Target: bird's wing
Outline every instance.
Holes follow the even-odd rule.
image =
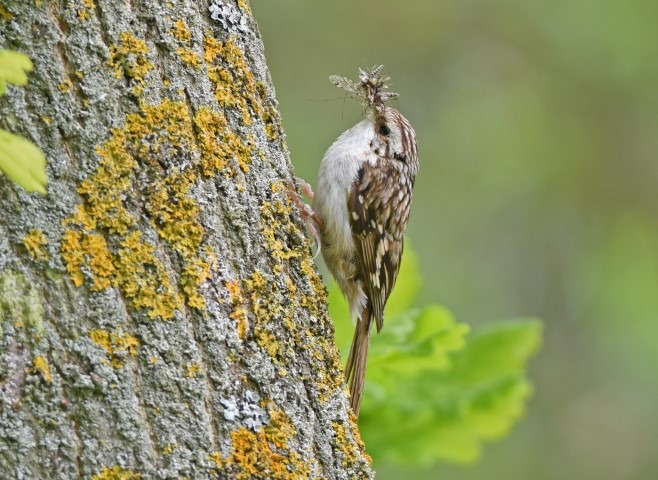
[[[408,218],[411,195],[399,195],[398,184],[404,188],[405,182],[400,182],[401,171],[389,166],[381,159],[376,162],[365,162],[360,169],[348,196],[348,206],[350,222],[365,289],[379,332],[383,325],[384,307],[395,283],[399,271],[403,248],[403,234]]]

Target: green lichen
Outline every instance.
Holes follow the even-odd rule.
[[[3,330],[5,322],[12,322],[14,327],[23,329],[31,340],[38,340],[46,334],[43,323],[44,309],[41,298],[38,291],[22,273],[10,270],[0,273],[0,334]]]

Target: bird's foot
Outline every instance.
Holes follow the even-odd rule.
[[[318,248],[318,250],[314,258],[319,254],[321,247],[321,242],[318,230],[323,227],[323,221],[319,216],[312,208],[312,207],[303,201],[301,195],[297,191],[296,186],[290,179],[283,180],[287,187],[286,192],[293,202],[300,210],[302,216],[309,231],[312,235]],[[310,185],[302,179],[296,177],[297,184],[305,196],[313,201],[314,193]]]

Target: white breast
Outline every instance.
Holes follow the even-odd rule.
[[[325,223],[324,230],[328,243],[337,250],[351,255],[354,249],[348,215],[347,200],[350,189],[357,176],[361,164],[372,159],[373,155],[370,145],[374,137],[374,129],[371,120],[365,119],[341,135],[330,147],[324,155],[319,171],[313,206],[314,211],[319,214]]]

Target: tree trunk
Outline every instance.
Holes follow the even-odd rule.
[[[372,478],[366,454],[349,409],[322,282],[315,269],[304,227],[281,182],[293,176],[258,30],[245,0],[233,4],[186,0],[160,2],[101,0],[3,0],[0,12],[0,47],[27,53],[36,65],[26,88],[11,88],[0,101],[0,126],[33,140],[48,158],[48,195],[27,194],[4,177],[0,179],[0,474],[1,478],[145,478]]]

